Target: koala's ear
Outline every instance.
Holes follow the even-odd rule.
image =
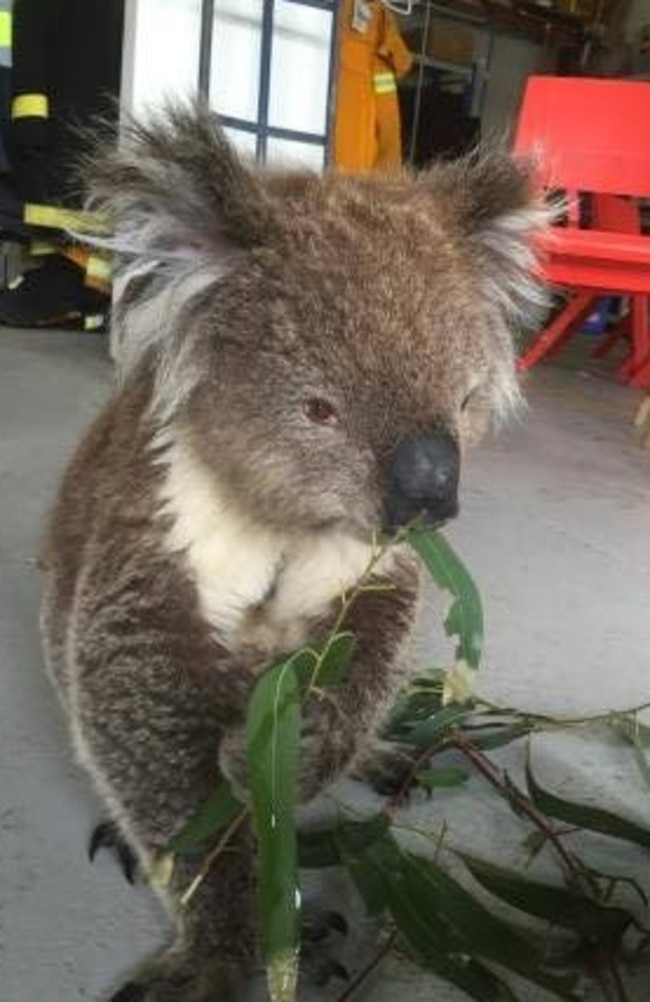
[[[124,123],[118,146],[99,144],[94,155],[82,166],[89,192],[89,208],[107,214],[115,228],[115,237],[109,241],[111,249],[128,259],[143,258],[163,260],[222,257],[232,251],[251,248],[263,242],[271,220],[271,208],[268,198],[250,171],[243,165],[217,125],[208,108],[197,104],[169,106],[161,113],[142,122],[131,120]]]
[[[529,161],[518,161],[502,150],[484,151],[478,150],[459,160],[434,166],[422,179],[439,205],[451,228],[475,255],[483,282],[484,294],[513,320],[526,319],[531,310],[545,303],[546,297],[539,276],[537,237],[548,227],[559,207],[546,204],[534,185],[534,164]]]

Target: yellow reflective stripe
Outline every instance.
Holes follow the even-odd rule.
[[[391,72],[385,72],[383,73],[378,73],[373,75],[373,85],[375,93],[389,93],[397,90],[395,75]]]
[[[87,277],[109,281],[112,273],[111,263],[107,258],[96,255],[91,255],[87,261],[86,270]]]
[[[23,217],[25,224],[59,229],[81,233],[92,233],[98,235],[111,234],[111,229],[107,217],[103,214],[71,210],[55,206],[32,203],[25,203]]]
[[[5,48],[10,48],[12,43],[12,18],[11,11],[0,11],[0,47]]]
[[[29,117],[49,118],[49,101],[47,95],[43,94],[23,94],[17,96],[13,99],[12,106],[11,115],[13,119]]]
[[[89,331],[97,330],[102,327],[105,321],[105,316],[101,314],[93,314],[84,316],[84,330]]]
[[[31,242],[29,246],[29,253],[33,256],[42,256],[57,253],[58,249],[56,245],[45,241],[36,240]]]

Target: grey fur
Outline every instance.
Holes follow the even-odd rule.
[[[48,666],[69,719],[78,755],[145,868],[214,788],[221,770],[243,784],[242,731],[249,694],[259,672],[274,657],[321,635],[330,628],[341,591],[358,581],[380,520],[386,466],[401,436],[442,423],[463,447],[480,437],[494,415],[510,410],[517,399],[511,327],[533,290],[531,240],[544,217],[530,196],[528,176],[501,153],[438,166],[416,180],[405,173],[388,177],[254,175],[241,166],[205,111],[174,109],[149,126],[131,125],[118,152],[101,153],[93,168],[93,205],[116,216],[122,273],[117,309],[119,385],[70,463],[52,517],[46,557],[48,580],[41,621]],[[419,573],[412,557],[397,549],[375,573],[393,588],[364,594],[354,602],[345,626],[357,635],[357,652],[345,681],[324,698],[311,697],[307,705],[300,792],[306,801],[367,756],[376,727],[407,676],[400,652],[413,624]],[[255,963],[251,835],[245,830],[210,874],[179,921],[178,942],[136,976],[156,1001],[225,999]],[[327,396],[338,410],[338,424],[317,426],[305,417],[304,400]],[[170,906],[202,862],[198,857],[177,868]]]

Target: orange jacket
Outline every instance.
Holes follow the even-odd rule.
[[[399,107],[397,96],[396,77],[406,75],[412,67],[413,57],[401,37],[393,14],[378,0],[343,0],[339,15],[340,52],[337,85],[333,160],[336,165],[346,170],[361,171],[397,166],[402,162]]]

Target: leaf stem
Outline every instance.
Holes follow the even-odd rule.
[[[564,847],[558,834],[545,817],[530,801],[505,780],[499,769],[478,749],[461,734],[457,730],[449,739],[448,744],[460,751],[485,779],[509,801],[515,811],[524,815],[546,836],[569,873],[577,882],[582,883],[583,877],[571,856]]]
[[[646,709],[650,708],[650,701],[626,709],[618,710],[613,710],[573,717],[556,717],[546,714],[518,710],[512,707],[496,703],[477,694],[473,700],[477,713],[480,713],[483,708],[507,716],[512,716],[550,727],[580,726],[598,723],[614,724],[622,718],[633,716]]]
[[[223,851],[232,837],[241,826],[249,813],[249,808],[243,807],[230,822],[214,848],[205,859],[201,868],[181,897],[179,902],[182,909],[186,907],[218,857]]]

